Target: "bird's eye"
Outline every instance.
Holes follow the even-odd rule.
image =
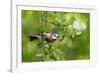
[[[57,36],[59,35],[55,34],[56,37],[59,37]]]

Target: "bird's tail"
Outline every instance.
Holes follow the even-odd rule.
[[[32,41],[42,38],[40,36],[36,35],[30,35],[29,37],[31,42]]]

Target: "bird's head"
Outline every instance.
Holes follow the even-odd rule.
[[[55,33],[52,33],[51,35],[53,40],[57,40],[59,36]]]

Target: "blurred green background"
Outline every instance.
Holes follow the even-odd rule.
[[[64,12],[56,12],[40,11],[26,10],[22,10],[22,29],[22,62],[31,62],[48,61],[59,61],[76,60],[85,60],[90,58],[90,14],[88,13]],[[29,39],[29,35],[36,35],[41,33],[42,29],[43,29],[44,32],[53,32],[59,35],[59,38],[55,41],[53,43],[49,43],[46,45],[42,44],[44,43],[37,40],[31,42]],[[41,26],[42,23],[42,28]]]

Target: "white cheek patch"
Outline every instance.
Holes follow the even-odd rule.
[[[58,37],[58,35],[56,34],[52,34],[52,38],[54,39],[57,39]]]
[[[57,37],[53,36],[52,37],[53,39],[57,39]]]

